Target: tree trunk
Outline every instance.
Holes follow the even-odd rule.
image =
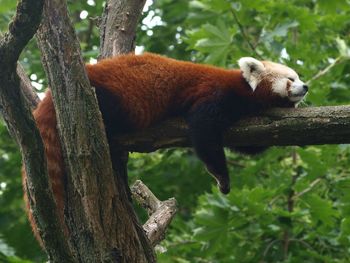
[[[76,261],[81,262],[154,262],[155,260],[152,247],[147,238],[134,213],[126,191],[127,186],[119,173],[124,173],[125,162],[114,176],[106,138],[102,121],[95,95],[89,84],[82,61],[78,42],[68,16],[65,1],[61,0],[46,1],[43,21],[37,35],[39,46],[42,52],[43,64],[48,77],[53,96],[62,148],[67,172],[66,203],[66,221],[70,234],[69,240],[70,248]]]
[[[29,201],[32,205],[32,213],[38,226],[38,231],[40,234],[50,260],[57,262],[72,262],[67,243],[60,228],[47,174],[46,163],[46,159],[44,153],[44,149],[40,135],[36,127],[30,109],[34,106],[36,98],[29,98],[26,93],[20,90],[20,85],[25,88],[28,83],[24,79],[22,83],[16,71],[18,58],[24,47],[33,36],[39,25],[44,1],[36,0],[21,0],[17,6],[17,12],[9,26],[9,31],[5,33],[0,42],[0,110],[3,117],[12,137],[16,140],[21,150],[23,162],[25,165],[27,177],[25,187]]]
[[[17,64],[18,56],[35,32],[40,21],[43,1],[23,0],[18,3],[17,13],[7,32],[0,41],[0,110],[9,128],[12,135],[20,146],[27,173],[26,189],[38,229],[51,262],[156,262],[152,246],[162,238],[150,227],[157,223],[161,229],[168,223],[156,212],[159,207],[167,204],[161,202],[145,190],[140,194],[139,199],[149,199],[152,203],[152,212],[156,214],[146,227],[153,239],[151,245],[133,211],[128,194],[128,187],[125,180],[127,155],[128,150],[147,152],[162,148],[177,146],[190,146],[187,134],[187,125],[180,119],[171,120],[142,132],[115,138],[120,147],[114,154],[119,156],[112,164],[100,114],[93,90],[89,86],[76,37],[68,17],[65,0],[46,1],[45,12],[45,19],[38,35],[38,41],[42,50],[45,69],[53,92],[58,124],[67,170],[66,209],[66,222],[70,231],[69,242],[60,229],[47,175],[46,162],[42,142],[33,120],[30,110],[38,103],[38,99],[30,91],[30,84]],[[226,134],[225,145],[235,146],[304,145],[309,144],[348,143],[350,136],[350,106],[345,106],[299,109],[274,109],[243,120],[233,126]],[[135,29],[139,15],[145,1],[141,0],[118,1],[112,0],[107,2],[101,25],[101,58],[132,51],[134,45]],[[170,214],[174,212],[166,207],[165,212]],[[175,205],[172,199],[169,205]]]

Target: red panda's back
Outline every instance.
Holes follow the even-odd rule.
[[[122,104],[122,108],[127,114],[129,119],[133,121],[135,128],[144,128],[155,122],[160,120],[169,114],[169,112],[180,111],[188,98],[183,98],[184,91],[192,88],[196,88],[200,80],[200,69],[192,70],[192,67],[201,67],[191,63],[179,61],[152,54],[146,54],[141,56],[129,55],[121,56],[101,61],[97,64],[93,65],[87,65],[87,71],[91,84],[97,88],[104,88],[119,98],[118,102]]]

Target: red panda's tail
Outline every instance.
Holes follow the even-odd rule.
[[[56,116],[51,95],[51,91],[48,91],[45,98],[39,104],[33,113],[33,115],[43,141],[47,160],[48,174],[57,208],[58,216],[63,227],[64,225],[64,184],[63,186],[64,168],[63,159],[57,127]],[[23,164],[22,171],[22,179],[24,190],[24,198],[29,219],[35,236],[40,243],[42,242],[38,234],[37,228],[31,211],[26,189],[26,173]],[[63,231],[66,231],[65,226]]]

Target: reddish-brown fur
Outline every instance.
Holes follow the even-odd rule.
[[[162,119],[167,115],[169,111],[180,111],[188,106],[199,102],[203,99],[207,100],[215,88],[227,89],[233,86],[239,87],[241,93],[249,93],[250,90],[245,82],[241,77],[238,70],[235,72],[213,67],[186,62],[179,61],[151,54],[147,54],[142,56],[125,56],[104,60],[97,64],[93,65],[87,65],[86,69],[92,86],[98,87],[102,87],[114,93],[118,94],[121,98],[122,107],[127,113],[135,128],[144,128],[157,121]]]
[[[225,94],[233,90],[237,95],[260,104],[275,105],[281,98],[271,92],[268,81],[254,92],[242,76],[241,70],[228,70],[210,66],[175,60],[152,54],[146,54],[141,56],[127,55],[104,60],[94,65],[87,65],[86,69],[92,86],[108,91],[120,99],[116,101],[125,114],[127,119],[131,124],[132,128],[141,129],[172,115],[190,111],[197,105],[215,99],[218,92]],[[50,90],[33,114],[44,143],[47,159],[49,176],[60,219],[63,224],[64,213],[64,188],[63,184],[64,168],[63,161],[56,124],[56,117]],[[29,217],[34,231],[37,236],[35,224],[32,217],[26,195],[25,196]],[[26,175],[23,169],[23,184],[26,184]],[[113,107],[109,107],[108,111],[113,111]],[[101,105],[101,97],[99,101]]]

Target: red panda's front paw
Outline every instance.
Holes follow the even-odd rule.
[[[230,191],[230,185],[228,184],[222,184],[218,183],[218,187],[221,193],[225,194],[225,195],[229,193]]]
[[[230,179],[228,174],[226,170],[227,169],[225,165],[224,168],[225,172],[219,172],[220,169],[214,169],[213,166],[211,166],[207,164],[206,167],[207,171],[213,176],[217,183],[217,185],[221,193],[226,194],[228,194],[230,191]]]

